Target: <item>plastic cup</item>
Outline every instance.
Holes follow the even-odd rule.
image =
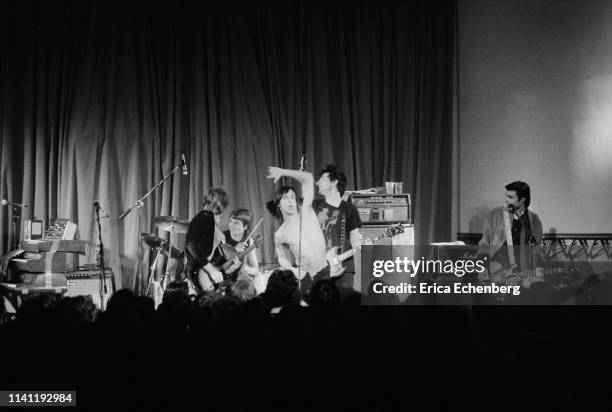
[[[389,194],[394,194],[394,190],[395,182],[385,182],[386,188],[386,193]]]

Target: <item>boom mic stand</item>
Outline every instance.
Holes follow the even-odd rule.
[[[134,208],[138,208],[138,239],[137,237],[138,245],[138,276],[135,282],[135,288],[138,294],[140,294],[140,283],[142,280],[142,257],[141,224],[141,209],[144,204],[144,200],[167,180],[171,176],[185,165],[185,162],[181,159],[178,165],[174,167],[172,171],[165,176],[154,186],[131,206],[127,209],[119,216],[119,220],[123,220]]]

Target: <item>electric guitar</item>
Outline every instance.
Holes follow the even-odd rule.
[[[346,268],[342,264],[343,261],[361,252],[361,245],[339,254],[338,253],[339,246],[332,247],[326,254],[326,258],[330,269],[330,278],[339,277],[345,272]],[[402,224],[397,224],[388,227],[384,232],[375,238],[371,239],[374,244],[384,238],[390,237],[394,237],[404,232],[404,228]]]
[[[563,274],[569,271],[565,267],[552,268],[548,268],[537,270],[516,271],[516,266],[511,266],[507,268],[495,261],[490,261],[488,278],[484,282],[491,283],[496,283],[501,285],[518,286],[523,286],[528,287],[535,281],[545,281],[541,275]]]
[[[489,273],[487,278],[475,282],[480,285],[488,285],[492,283],[509,286],[521,286],[527,289],[535,282],[545,282],[553,287],[554,290],[560,290],[567,286],[569,286],[576,281],[576,277],[580,280],[580,276],[575,275],[579,268],[574,267],[570,268],[563,267],[539,269],[535,270],[517,271],[515,266],[505,267],[501,264],[495,261],[489,261]],[[493,304],[496,302],[503,302],[507,299],[505,294],[499,294],[491,301],[487,299],[486,304]],[[559,275],[552,278],[544,278],[544,275],[554,275]]]
[[[216,282],[208,272],[203,268],[198,270],[197,278],[200,285],[203,290],[206,291],[216,290],[221,283],[227,283],[231,282],[231,275],[225,273],[234,263],[234,259],[240,260],[250,253],[253,250],[261,246],[263,242],[260,235],[254,235],[252,244],[239,252],[234,248],[228,245],[220,245],[225,255],[226,261],[217,269],[223,273],[223,282]]]

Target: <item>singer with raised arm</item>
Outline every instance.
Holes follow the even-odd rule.
[[[279,265],[286,269],[292,270],[296,277],[300,282],[300,289],[307,301],[310,289],[315,282],[322,279],[329,278],[329,270],[326,258],[325,238],[319,224],[318,219],[312,207],[314,196],[314,179],[312,174],[308,172],[269,167],[269,174],[266,178],[273,179],[275,183],[283,176],[297,180],[301,185],[301,191],[303,198],[301,210],[298,201],[295,189],[291,186],[282,186],[277,189],[273,199],[267,203],[267,207],[271,214],[282,222],[274,237],[275,247]],[[290,255],[294,257],[293,262]]]
[[[479,276],[480,280],[485,280],[491,274],[502,271],[506,272],[513,271],[517,272],[535,270],[535,260],[534,249],[542,241],[543,229],[539,216],[528,209],[531,202],[531,194],[529,185],[521,181],[515,181],[505,186],[505,201],[504,206],[492,210],[486,218],[482,237],[479,243],[478,253],[480,257],[486,257],[489,262],[489,270],[484,272]]]

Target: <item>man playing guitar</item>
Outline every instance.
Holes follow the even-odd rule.
[[[228,226],[228,230],[223,232],[225,239],[225,244],[233,248],[238,252],[241,252],[252,244],[253,239],[247,240],[250,227],[252,220],[251,212],[245,208],[239,208],[231,212]],[[259,263],[254,249],[243,258],[244,262],[236,261],[225,273],[231,275],[234,281],[238,273],[253,276],[259,274]]]
[[[226,209],[229,203],[229,197],[225,190],[221,188],[212,188],[204,195],[203,208],[190,222],[187,230],[185,251],[186,261],[186,273],[189,279],[193,284],[197,292],[201,292],[203,282],[210,282],[213,284],[220,284],[223,280],[223,275],[211,262],[214,252],[219,244],[225,241],[225,237],[217,225],[220,221],[223,213]]]
[[[313,283],[317,280],[330,277],[326,257],[326,242],[317,217],[312,207],[314,196],[314,179],[312,173],[271,167],[267,178],[273,179],[275,183],[283,176],[292,178],[300,182],[303,199],[303,204],[300,212],[295,190],[290,186],[281,186],[276,192],[273,200],[267,203],[268,211],[283,222],[274,235],[275,247],[279,265],[283,268],[291,270],[299,281],[301,291],[307,295]],[[291,261],[289,251],[293,254],[298,267],[294,266]]]
[[[483,235],[479,243],[478,255],[489,258],[489,270],[479,274],[479,280],[486,280],[493,274],[502,270],[509,271],[515,270],[522,271],[535,271],[535,255],[530,246],[535,246],[541,242],[543,233],[542,224],[538,216],[528,209],[531,199],[529,186],[526,182],[516,181],[505,186],[505,203],[504,207],[493,209],[486,219],[483,231]],[[523,286],[529,286],[531,281],[527,281]]]
[[[314,199],[313,206],[326,240],[326,248],[339,247],[340,252],[346,251],[363,243],[362,235],[360,230],[361,222],[358,211],[355,206],[343,199],[347,183],[346,176],[335,166],[330,164],[323,169],[316,184],[323,199]],[[352,290],[355,272],[354,261],[351,257],[343,263],[346,269],[343,276],[338,281],[341,286]]]

